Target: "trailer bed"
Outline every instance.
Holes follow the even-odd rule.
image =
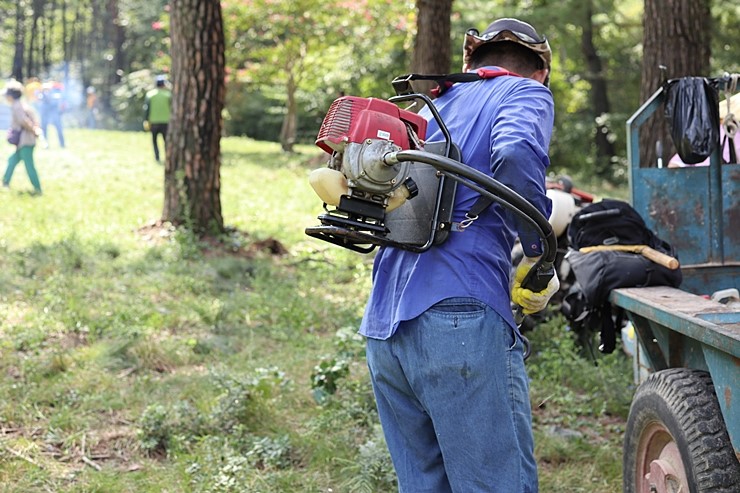
[[[624,288],[613,290],[611,301],[631,313],[644,317],[692,339],[722,351],[736,358],[740,358],[740,312],[737,307],[729,306],[679,289],[662,286],[639,288]]]
[[[736,454],[740,457],[740,395],[735,391],[738,383],[736,379],[740,368],[740,309],[737,304],[727,305],[678,289],[660,286],[652,287],[615,289],[611,293],[609,301],[625,310],[638,336],[639,344],[636,357],[637,364],[642,364],[641,359],[652,372],[673,368],[690,368],[710,372],[716,395]]]

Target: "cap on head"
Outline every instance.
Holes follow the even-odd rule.
[[[164,87],[166,82],[166,77],[162,75],[160,75],[156,77],[156,86],[159,87]]]
[[[546,69],[551,67],[552,55],[548,41],[544,36],[540,36],[530,24],[513,18],[501,18],[491,23],[481,35],[477,29],[471,28],[466,32],[463,49],[464,64],[468,65],[472,53],[481,46],[489,43],[505,41],[513,42],[526,47],[533,51],[544,61]]]
[[[7,83],[3,92],[3,95],[15,99],[20,99],[23,93],[23,86],[19,81],[12,80]]]

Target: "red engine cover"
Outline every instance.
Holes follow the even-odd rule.
[[[425,137],[427,121],[415,113],[401,109],[393,103],[381,99],[346,96],[338,99],[333,102],[321,126],[315,144],[330,154],[336,151],[340,153],[346,143],[360,143],[367,139],[381,139],[391,141],[404,150],[412,149],[410,143],[405,122],[408,123],[422,141]]]

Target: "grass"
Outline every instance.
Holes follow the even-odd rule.
[[[68,130],[68,149],[36,149],[36,161],[45,195],[33,198],[23,167],[18,167],[9,190],[0,199],[0,492],[393,492],[392,470],[378,424],[365,367],[362,340],[355,334],[370,284],[371,259],[304,236],[304,227],[314,224],[321,205],[307,186],[307,173],[322,162],[313,148],[301,147],[296,155],[282,155],[277,144],[230,138],[223,141],[222,192],[223,217],[239,233],[224,239],[227,244],[249,249],[253,255],[235,255],[209,249],[186,232],[153,226],[162,209],[163,169],[154,162],[147,134]],[[542,492],[611,492],[621,490],[621,436],[631,393],[629,364],[621,353],[601,358],[598,368],[582,356],[558,318],[530,335],[536,350],[529,364]],[[278,256],[256,247],[269,238],[279,241],[289,253]],[[0,155],[8,155],[10,147],[0,142]]]

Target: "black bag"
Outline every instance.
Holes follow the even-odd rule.
[[[628,203],[616,200],[604,200],[586,207],[574,216],[568,230],[569,243],[572,248],[565,258],[572,270],[576,280],[564,297],[560,310],[577,333],[600,331],[600,352],[612,353],[616,346],[616,328],[621,326],[621,314],[614,313],[608,299],[611,289],[663,285],[678,287],[683,279],[680,269],[672,270],[653,262],[640,254],[610,250],[582,253],[577,250],[583,247],[601,245],[646,245],[674,257],[678,256],[671,245],[659,238],[647,227],[642,218]]]
[[[20,142],[21,132],[23,132],[19,129],[12,128],[8,128],[7,133],[7,141],[9,144],[17,146]]]
[[[643,219],[630,204],[616,199],[602,199],[604,200],[586,206],[573,216],[568,228],[568,237],[569,245],[575,249],[597,245],[646,245],[670,255],[673,253],[670,246],[655,235],[646,225]]]
[[[681,160],[687,164],[697,164],[708,158],[719,144],[719,99],[718,94],[707,78],[697,77],[684,77],[666,82],[667,97],[665,105],[665,114],[670,130],[671,136]]]

